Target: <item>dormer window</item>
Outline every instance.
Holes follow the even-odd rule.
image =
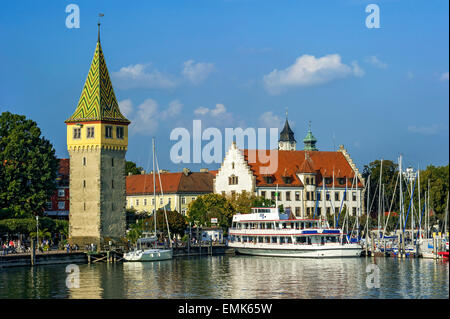
[[[329,184],[332,183],[332,178],[328,177],[326,177],[325,180],[325,184]]]
[[[292,182],[292,177],[290,176],[282,176],[283,182],[286,184],[291,184]]]
[[[345,185],[345,178],[339,178],[338,180],[339,184],[343,185],[344,183]]]
[[[310,180],[307,176],[305,184],[308,185],[310,185]]]
[[[270,184],[274,183],[273,182],[273,177],[269,175],[265,175],[264,177],[263,175],[263,178],[265,182],[265,183]]]

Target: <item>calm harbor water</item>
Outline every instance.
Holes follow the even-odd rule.
[[[421,259],[413,259],[399,260],[392,258],[367,259],[363,258],[318,260],[310,259],[240,256],[190,257],[166,261],[145,263],[87,264],[79,265],[79,288],[66,288],[66,265],[50,265],[31,268],[25,267],[0,269],[0,298],[181,298],[213,298],[217,299],[234,298],[361,298],[449,298],[449,262]],[[366,288],[366,266],[374,262],[380,270],[380,288]]]

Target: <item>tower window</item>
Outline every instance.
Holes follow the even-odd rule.
[[[111,158],[111,166],[114,167],[114,158]]]
[[[87,138],[94,138],[94,128],[96,127],[87,127]]]
[[[117,127],[116,128],[116,137],[119,139],[123,139],[124,137],[124,128],[119,126]]]
[[[112,128],[113,130],[112,126],[106,126],[105,129],[105,137],[108,138],[113,138],[112,133]]]
[[[229,177],[229,185],[237,185],[238,183],[238,177],[234,175],[233,175]]]
[[[73,131],[73,138],[76,139],[80,139],[81,137],[81,128],[74,128]]]
[[[233,161],[232,163],[232,169],[236,168],[235,167],[235,163]]]
[[[114,188],[114,180],[111,180],[111,188]]]
[[[83,188],[87,187],[86,186],[86,182],[87,181],[83,180]]]
[[[83,157],[83,166],[86,166],[86,157]]]

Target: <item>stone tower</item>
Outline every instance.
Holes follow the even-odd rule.
[[[296,150],[296,141],[294,137],[294,134],[290,127],[288,122],[287,113],[286,114],[286,121],[283,129],[280,134],[279,142],[278,147],[279,150]]]
[[[100,25],[99,23],[98,39],[93,59],[76,109],[72,116],[65,121],[67,129],[67,145],[70,158],[70,199],[69,242],[82,246],[93,243],[98,245],[110,240],[118,240],[125,236],[125,208],[126,204],[125,183],[125,155],[128,143],[128,126],[130,122],[121,113],[114,92],[109,75],[100,42]]]

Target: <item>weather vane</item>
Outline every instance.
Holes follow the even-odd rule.
[[[104,16],[104,15],[103,13],[99,13],[98,18],[98,42],[100,42],[100,18]]]

